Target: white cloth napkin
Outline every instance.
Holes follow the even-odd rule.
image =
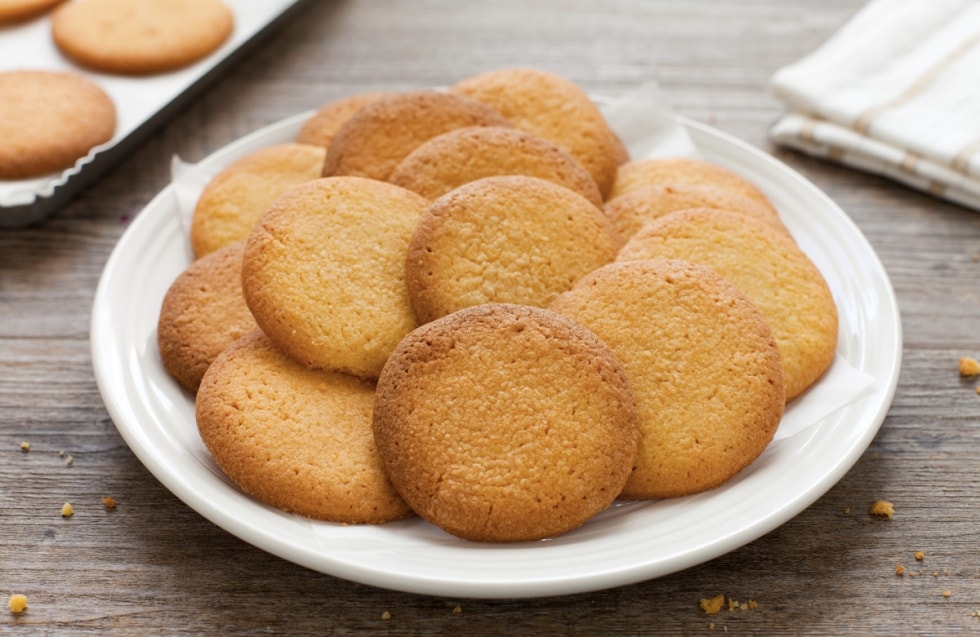
[[[773,93],[791,109],[771,128],[770,135],[775,142],[877,174],[881,174],[962,205],[980,210],[980,0],[872,0],[832,37],[809,56],[776,72],[771,82]]]

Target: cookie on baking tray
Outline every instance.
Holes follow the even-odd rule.
[[[632,391],[620,364],[608,347],[582,326],[549,310],[506,304],[487,304],[468,308],[416,329],[401,342],[386,364],[378,383],[374,414],[374,432],[380,456],[396,490],[419,515],[452,534],[475,541],[514,542],[552,537],[578,527],[613,502],[630,474],[636,452],[638,411]]]
[[[740,472],[761,454],[774,435],[783,413],[785,399],[778,347],[761,313],[738,289],[708,267],[677,260],[661,259],[612,263],[589,274],[549,306],[590,329],[609,346],[625,368],[637,399],[641,416],[639,449],[635,468],[621,495],[627,498],[660,498],[693,494],[718,486]]]
[[[328,149],[322,172],[323,176],[357,176],[386,180],[398,164],[422,143],[436,136],[454,129],[471,126],[509,126],[508,122],[499,112],[487,105],[469,98],[430,90],[422,90],[395,94],[379,98],[361,108],[342,125],[334,136]]]
[[[604,117],[592,100],[578,85],[559,75],[535,69],[509,68],[486,72],[466,78],[449,88],[451,93],[470,97],[486,103],[503,113],[515,128],[521,129],[549,140],[564,148],[584,166],[593,177],[603,198],[607,198],[612,189],[618,166],[629,159],[627,149],[609,126]]]
[[[613,189],[610,198],[615,197],[645,186],[686,184],[691,185],[708,185],[718,188],[722,188],[771,206],[769,200],[755,184],[734,172],[713,163],[698,159],[686,157],[672,157],[668,158],[643,158],[624,163],[618,169]]]
[[[518,129],[491,126],[461,128],[440,135],[424,143],[401,161],[390,176],[389,181],[414,191],[429,199],[435,199],[462,185],[484,177],[503,175],[525,175],[549,180],[577,192],[601,208],[603,204],[601,195],[591,175],[566,151],[552,142]]]
[[[647,222],[679,210],[694,208],[715,208],[759,218],[779,229],[786,231],[777,212],[771,205],[726,189],[708,185],[674,184],[644,186],[615,197],[606,202],[605,210],[623,240],[627,240]]]
[[[462,308],[489,302],[506,302],[543,307],[588,272],[614,260],[620,243],[604,213],[591,202],[575,192],[546,180],[519,175],[483,178],[461,186],[433,202],[422,217],[411,238],[405,263],[408,292],[417,317],[422,322],[430,321]]]
[[[319,146],[295,143],[287,143],[261,149],[242,157],[225,168],[209,182],[198,199],[193,213],[190,231],[191,244],[196,257],[200,257],[228,244],[246,238],[257,219],[274,200],[290,187],[319,177],[326,150]]]
[[[288,354],[309,367],[342,371],[366,378],[376,378],[385,360],[403,336],[417,326],[405,283],[405,254],[414,229],[429,202],[413,192],[385,182],[358,177],[321,178],[293,187],[272,203],[253,228],[247,240],[242,273],[244,296],[259,326]]]
[[[350,95],[327,103],[322,106],[308,119],[304,122],[295,138],[296,143],[317,145],[327,148],[339,128],[358,111],[363,107],[381,97],[393,95],[389,92],[368,92]]]
[[[759,309],[769,325],[780,348],[787,400],[794,398],[813,383],[829,368],[835,355],[838,333],[838,314],[832,294],[820,271],[788,235],[761,221],[719,210],[693,209],[673,213],[644,226],[621,250],[617,261],[656,258],[683,258],[712,268],[742,291]]]
[[[221,0],[73,0],[57,8],[51,15],[51,32],[54,43],[61,52],[81,65],[105,72],[125,74],[149,74],[175,70],[202,59],[220,47],[230,36],[234,27],[233,11]]]
[[[412,512],[394,490],[384,473],[374,441],[372,427],[374,384],[342,373],[311,370],[282,353],[258,328],[230,345],[207,370],[196,399],[196,419],[200,436],[221,470],[246,493],[271,506],[312,518],[342,523],[382,523],[408,517]]]
[[[27,20],[39,16],[65,0],[0,0],[0,24]]]
[[[0,175],[0,179],[13,180],[35,177],[69,168],[96,146],[110,141],[115,133],[117,118],[115,105],[109,95],[92,81],[74,73],[34,70],[0,72]]]

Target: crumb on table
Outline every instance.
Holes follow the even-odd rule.
[[[112,497],[103,497],[101,501],[106,510],[110,510],[115,509],[117,505],[116,499]]]
[[[961,376],[975,376],[980,374],[980,362],[971,357],[961,357],[959,361],[959,372]]]
[[[895,573],[898,577],[904,575],[905,571],[905,567],[900,564],[896,566]]]
[[[892,520],[894,513],[894,507],[891,502],[884,500],[877,500],[871,507],[869,512],[872,516],[885,517]]]
[[[922,551],[917,551],[914,555],[915,560],[920,561],[924,560],[924,552]]]
[[[22,441],[20,444],[20,449],[25,452],[28,452],[30,449],[30,443],[27,441]]]
[[[716,614],[721,610],[725,602],[725,597],[722,593],[711,598],[702,598],[700,601],[700,608],[707,614]]]
[[[65,518],[69,518],[74,514],[74,510],[72,504],[65,502],[61,509],[61,516]]]
[[[14,594],[9,597],[8,606],[11,613],[18,614],[23,613],[27,608],[27,597],[22,594]]]

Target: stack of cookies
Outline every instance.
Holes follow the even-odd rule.
[[[191,240],[197,260],[172,283],[161,308],[157,339],[165,368],[196,400],[197,429],[219,467],[246,493],[272,506],[316,519],[345,523],[381,523],[416,515],[460,538],[491,543],[550,538],[577,528],[618,499],[668,498],[698,493],[722,484],[754,461],[771,441],[787,403],[828,369],[836,348],[837,312],[829,289],[759,188],[730,171],[696,159],[632,159],[587,94],[566,78],[533,69],[502,69],[467,78],[447,90],[364,94],[327,104],[306,122],[294,142],[259,151],[231,165],[207,186],[194,211]]]

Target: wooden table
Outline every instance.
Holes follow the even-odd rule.
[[[604,634],[941,635],[980,634],[980,400],[975,381],[958,377],[958,358],[980,354],[980,215],[883,180],[777,148],[767,138],[767,130],[783,110],[766,89],[773,71],[813,50],[860,7],[863,0],[671,0],[413,1],[349,0],[312,3],[74,202],[37,227],[0,232],[0,594],[26,593],[31,607],[21,616],[0,612],[0,633],[17,635],[110,633],[131,635],[170,634]],[[127,448],[106,411],[93,374],[88,328],[95,290],[111,249],[144,205],[168,182],[171,156],[194,160],[261,126],[356,91],[442,86],[477,71],[512,65],[537,66],[564,74],[592,92],[616,96],[651,78],[659,81],[676,112],[719,128],[771,153],[815,182],[853,218],[884,262],[899,300],[904,330],[903,366],[893,404],[877,437],[854,467],[825,495],[782,527],[718,559],[654,580],[598,592],[510,601],[434,597],[384,590],[323,575],[265,553],[212,524],[166,490]],[[758,606],[705,615],[698,601],[719,594]],[[873,518],[867,508],[879,498],[895,503],[894,519]],[[63,502],[75,504],[74,518],[59,515]],[[103,495],[119,501],[115,511],[102,508]]]

